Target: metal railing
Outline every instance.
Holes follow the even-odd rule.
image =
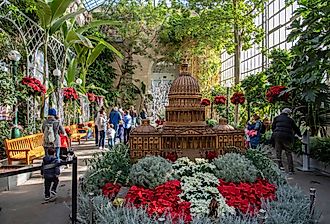
[[[61,166],[65,165],[72,164],[72,206],[71,213],[70,217],[73,224],[77,223],[77,189],[78,185],[77,172],[77,165],[78,167],[77,161],[77,157],[73,157],[73,160],[71,161],[62,162],[58,164],[50,164],[42,166],[37,166],[29,168],[11,171],[3,173],[0,173],[0,178],[3,178],[16,175],[32,172],[37,171],[43,169],[51,169],[56,167],[57,166]]]

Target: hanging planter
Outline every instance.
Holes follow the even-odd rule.
[[[95,102],[97,97],[94,93],[88,93],[86,94],[87,96],[89,101],[91,102]]]
[[[28,93],[33,96],[42,95],[46,93],[46,87],[37,79],[33,77],[24,77],[21,82],[27,89]]]
[[[207,98],[201,100],[201,105],[204,106],[209,106],[211,104],[209,99],[205,99]]]
[[[65,87],[67,88],[63,88],[63,93],[65,102],[66,101],[72,100],[76,100],[78,99],[78,95],[76,91],[73,87]]]
[[[226,104],[227,99],[226,98],[225,96],[221,95],[217,96],[215,96],[214,101],[213,103],[217,105],[224,104],[222,105]]]
[[[266,98],[268,102],[273,103],[280,101],[282,101],[287,102],[289,97],[289,93],[284,93],[284,92],[287,88],[284,86],[273,86],[269,88],[266,93]]]
[[[231,103],[236,105],[241,104],[241,105],[244,104],[245,100],[245,97],[243,93],[241,92],[236,92],[236,94],[235,92],[231,98],[230,97]]]

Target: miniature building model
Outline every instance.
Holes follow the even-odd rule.
[[[181,69],[180,76],[174,80],[170,89],[168,97],[169,99],[169,104],[166,108],[166,121],[161,129],[157,129],[150,125],[150,120],[143,120],[141,125],[132,130],[130,137],[130,153],[131,159],[138,159],[150,155],[159,155],[165,157],[170,153],[175,153],[178,157],[182,157],[186,156],[192,159],[197,158],[204,158],[209,151],[214,151],[220,154],[224,154],[227,148],[233,147],[244,148],[244,131],[238,130],[224,130],[220,127],[216,127],[212,128],[207,125],[205,121],[205,108],[201,103],[201,95],[199,85],[197,81],[188,71],[188,64],[183,64]]]

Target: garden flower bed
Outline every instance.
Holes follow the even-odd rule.
[[[304,223],[315,219],[308,214],[309,200],[298,189],[288,186],[283,175],[276,166],[263,152],[256,150],[250,150],[245,154],[229,153],[209,160],[203,159],[196,159],[192,161],[187,158],[178,158],[175,162],[159,157],[147,157],[140,160],[135,164],[131,165],[128,157],[128,150],[123,145],[119,145],[111,152],[107,152],[94,158],[85,178],[82,188],[80,215],[86,218],[90,204],[87,200],[85,195],[92,191],[99,195],[94,198],[93,210],[98,210],[96,220],[108,220],[108,218],[118,216],[121,222],[157,223],[160,218],[166,223],[257,223],[259,209],[265,209],[269,220],[280,218],[284,223]],[[128,189],[125,195],[120,196],[122,203],[117,204],[122,186]],[[266,223],[279,223],[276,221],[270,221]]]

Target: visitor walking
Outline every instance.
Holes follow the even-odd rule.
[[[137,123],[137,113],[134,107],[135,106],[131,106],[130,110],[129,111],[129,115],[131,116],[132,120],[132,126],[133,128],[136,127]]]
[[[286,108],[282,110],[281,114],[274,118],[274,120],[272,126],[273,135],[272,137],[274,141],[277,158],[277,160],[279,167],[283,167],[282,158],[282,151],[284,150],[286,154],[288,163],[288,170],[291,175],[294,171],[293,163],[292,154],[291,150],[294,142],[294,138],[295,134],[301,137],[301,133],[300,130],[295,123],[293,119],[288,116],[291,114],[291,110],[288,108]]]
[[[113,147],[115,144],[116,131],[115,130],[113,124],[108,124],[107,134],[108,140],[108,147],[109,149],[113,148]]]
[[[99,135],[98,124],[97,124],[98,122],[100,111],[104,111],[104,107],[102,106],[99,111],[96,112],[94,116],[94,125],[95,141],[95,145],[98,146],[99,142]]]
[[[260,116],[256,114],[254,114],[253,117],[253,122],[248,128],[249,131],[252,131],[249,137],[250,143],[251,148],[256,149],[260,142],[261,136],[262,123],[260,119]]]
[[[125,111],[124,116],[124,143],[127,144],[129,140],[129,135],[131,130],[132,124],[132,118],[129,112],[130,111]]]
[[[112,125],[113,124],[115,130],[117,134],[118,137],[118,133],[119,121],[123,120],[122,119],[122,117],[119,111],[118,112],[118,107],[114,107],[110,113],[109,116],[109,121]]]
[[[98,124],[99,136],[99,149],[105,149],[105,137],[107,122],[106,116],[103,110],[101,111],[100,112],[97,124]]]
[[[60,162],[60,144],[61,146],[60,137],[60,133],[61,133],[66,136],[66,133],[60,121],[56,119],[57,112],[54,108],[50,108],[48,112],[48,116],[46,120],[44,122],[42,126],[42,130],[44,135],[44,139],[43,144],[45,151],[45,155],[49,154],[48,153],[48,149],[50,148],[54,148],[56,153],[56,157]]]
[[[117,136],[119,138],[119,142],[122,143],[124,142],[124,125],[122,120],[119,121]]]
[[[142,109],[141,113],[140,111],[140,117],[143,121],[143,119],[147,119],[147,114],[145,109]]]
[[[55,149],[53,148],[48,148],[47,154],[43,159],[41,173],[44,179],[44,191],[45,201],[47,201],[51,199],[52,198],[56,198],[57,187],[59,182],[59,177],[60,173],[59,162],[57,158],[55,156]],[[54,168],[46,169],[48,164],[49,165],[51,164],[58,164]]]

